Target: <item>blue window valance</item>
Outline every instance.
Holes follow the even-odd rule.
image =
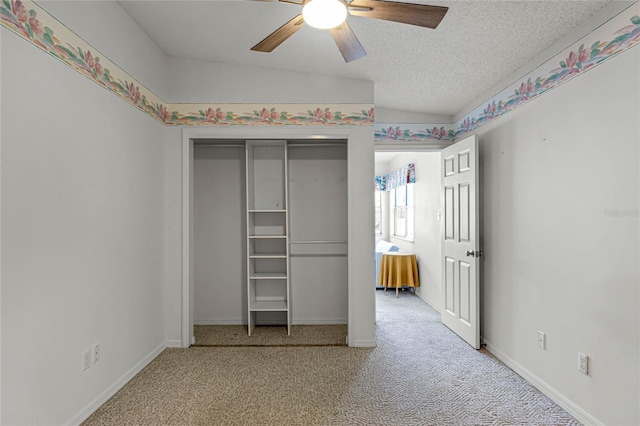
[[[404,185],[415,183],[415,164],[410,162],[407,166],[385,175],[375,176],[374,187],[376,191],[390,191]]]

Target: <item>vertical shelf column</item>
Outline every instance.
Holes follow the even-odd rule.
[[[246,147],[247,157],[247,184],[246,188],[247,202],[247,294],[248,332],[250,336],[256,324],[257,312],[281,313],[286,319],[288,335],[291,330],[291,318],[289,268],[289,232],[287,181],[287,141],[247,141]]]

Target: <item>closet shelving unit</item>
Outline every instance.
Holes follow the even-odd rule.
[[[256,323],[256,317],[259,312],[279,313],[286,317],[287,333],[291,332],[291,319],[289,265],[289,228],[287,182],[287,141],[247,141],[246,147],[247,175],[246,184],[247,208],[247,291],[248,335],[252,333]]]

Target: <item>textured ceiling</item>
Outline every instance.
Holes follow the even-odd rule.
[[[338,76],[373,81],[375,85],[375,105],[379,107],[446,115],[453,115],[474,99],[502,81],[542,51],[611,2],[607,1],[415,1],[424,4],[447,6],[449,11],[437,29],[433,30],[402,24],[349,15],[348,21],[368,54],[365,58],[348,64],[344,62],[329,33],[306,26],[270,54],[250,51],[251,47],[300,12],[300,6],[290,4],[254,1],[120,1],[120,4],[167,55],[197,59]]]

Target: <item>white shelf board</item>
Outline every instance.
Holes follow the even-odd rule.
[[[287,277],[286,273],[254,273],[248,278],[252,279],[256,279],[265,280],[269,279],[276,280],[285,280]]]
[[[256,209],[252,209],[247,211],[250,213],[285,213],[288,211],[286,210],[270,210]]]
[[[251,254],[249,257],[253,259],[286,259],[286,254]]]
[[[250,311],[287,311],[287,301],[275,300],[277,301],[253,301],[251,304]]]
[[[250,235],[249,238],[252,239],[284,239],[288,237],[284,235],[283,235]]]

